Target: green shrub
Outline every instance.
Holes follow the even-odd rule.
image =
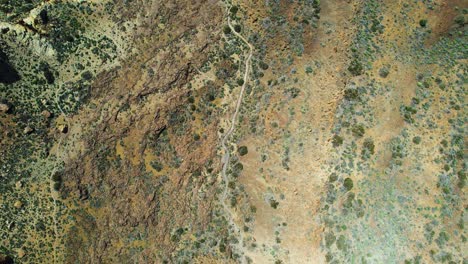
[[[419,21],[419,25],[422,27],[426,27],[427,25],[427,19],[422,19]]]
[[[460,171],[457,173],[458,177],[458,181],[457,185],[461,190],[466,184],[466,173],[464,171]]]
[[[465,24],[465,20],[463,15],[461,15],[457,16],[454,20],[454,22],[461,26],[463,26]]]
[[[389,72],[389,71],[388,67],[382,67],[379,71],[379,75],[380,77],[385,78],[388,76]]]
[[[332,139],[332,143],[334,147],[337,147],[343,144],[343,139],[342,137],[338,135],[334,135]]]
[[[353,202],[355,198],[355,194],[352,192],[350,192],[347,197],[343,204],[344,207],[347,208],[351,208],[353,206]]]
[[[441,142],[441,143],[444,147],[448,147],[448,141],[445,139],[444,138]]]
[[[248,149],[247,146],[241,146],[238,148],[238,152],[240,156],[244,156],[245,155],[248,153]]]
[[[345,250],[347,246],[345,237],[342,235],[341,234],[336,243],[336,245],[337,249],[341,251],[344,251]]]
[[[238,6],[233,6],[230,8],[230,12],[232,15],[236,15],[236,14],[238,11]]]
[[[61,182],[54,182],[53,187],[53,188],[55,191],[59,191],[61,187]]]
[[[88,81],[92,79],[93,78],[93,74],[90,72],[88,71],[86,71],[82,73],[81,76],[84,80]]]
[[[401,139],[400,137],[397,137],[392,139],[390,145],[392,154],[393,164],[397,166],[401,166],[403,164],[403,160],[402,159],[406,157],[408,154],[406,147],[406,142]]]
[[[332,246],[336,239],[335,235],[331,232],[332,233],[327,233],[325,236],[325,244],[328,249],[331,245]]]
[[[404,120],[409,123],[411,124],[415,122],[414,121],[413,115],[417,113],[417,110],[414,108],[410,106],[402,106],[401,105],[400,110],[403,115]]]
[[[234,26],[234,30],[238,33],[242,32],[241,31],[241,26],[237,24],[237,25]]]
[[[347,178],[344,180],[344,184],[343,185],[347,191],[351,190],[353,187],[353,182],[351,178]]]
[[[163,165],[157,161],[151,161],[150,163],[151,167],[155,169],[155,170],[159,172],[163,169]]]
[[[344,98],[351,101],[352,100],[357,100],[359,97],[359,93],[357,89],[346,89],[344,93]]]
[[[259,63],[260,68],[263,70],[267,70],[269,67],[270,66],[266,63],[262,61]]]
[[[233,170],[240,172],[243,170],[243,164],[239,162],[239,163],[236,164],[233,168]]]
[[[294,87],[288,89],[284,92],[287,93],[291,98],[295,98],[299,95],[300,91],[298,88]]]
[[[354,125],[352,129],[352,134],[356,137],[360,138],[361,137],[365,134],[365,129],[363,125],[361,124],[356,124],[358,125]]]
[[[235,189],[235,182],[234,181],[230,181],[228,184],[228,187],[232,189]]]
[[[237,82],[238,85],[241,86],[244,84],[244,80],[242,79],[238,79]]]
[[[56,173],[57,174],[55,174],[52,176],[52,180],[55,182],[61,182],[62,180],[62,179],[61,175]]]
[[[257,209],[255,206],[251,205],[250,209],[251,213],[256,213]]]
[[[231,28],[230,27],[226,25],[227,26],[224,26],[223,31],[224,35],[225,33],[226,35],[231,33]]]
[[[362,153],[363,158],[367,158],[374,154],[375,145],[372,139],[370,138],[366,138],[363,144]]]
[[[444,166],[444,170],[448,172],[450,169],[450,165],[446,164]]]
[[[414,142],[412,143],[419,144],[420,144],[421,140],[421,137],[417,136],[416,136],[414,137],[413,137],[412,141]]]
[[[348,68],[349,71],[355,76],[357,76],[363,74],[364,70],[364,69],[361,63],[358,58],[353,58],[353,59],[350,64]]]
[[[441,247],[445,245],[449,240],[449,236],[446,232],[442,231],[441,233],[440,231],[438,238],[435,240],[438,246]]]
[[[276,201],[276,200],[272,198],[271,200],[270,198],[270,206],[275,209],[277,209],[277,208],[279,204],[280,203]]]

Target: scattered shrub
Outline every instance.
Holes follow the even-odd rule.
[[[251,213],[256,213],[257,209],[256,207],[252,205],[250,208]]]
[[[346,89],[344,93],[344,98],[351,101],[352,100],[357,100],[359,97],[359,93],[357,89]]]
[[[280,203],[276,201],[276,200],[272,198],[271,200],[270,198],[270,206],[275,209],[277,209],[277,208],[279,204]]]
[[[427,25],[427,19],[422,19],[419,21],[419,25],[422,27],[426,27]]]
[[[465,20],[463,15],[458,15],[460,16],[457,16],[454,20],[455,23],[461,26],[463,26],[465,24]]]
[[[338,175],[335,173],[331,173],[329,177],[329,182],[334,182],[338,179]]]
[[[388,67],[384,67],[386,66],[382,67],[379,71],[379,76],[383,78],[386,78],[388,76],[389,72],[389,71]]]
[[[344,236],[342,235],[340,235],[340,236],[336,243],[337,249],[341,250],[342,251],[346,249],[346,240]]]
[[[285,93],[287,93],[291,98],[295,98],[299,95],[300,91],[298,88],[294,87],[287,89]]]
[[[54,182],[53,187],[53,188],[55,191],[59,191],[61,187],[61,182]]]
[[[444,147],[448,147],[448,141],[445,139],[444,138],[441,142],[441,143],[443,146]]]
[[[84,80],[88,81],[92,79],[93,78],[93,74],[89,71],[86,71],[82,73],[81,76]]]
[[[370,157],[370,155],[373,155],[374,153],[375,146],[373,140],[370,138],[365,139],[365,140],[363,144],[362,153],[361,152],[363,159],[366,159]]]
[[[56,175],[55,173],[52,177],[52,180],[55,182],[61,182],[62,180],[61,175],[56,173]]]
[[[325,236],[325,244],[328,249],[331,245],[332,246],[336,239],[335,235],[332,233],[327,233]]]
[[[347,178],[344,180],[344,184],[343,185],[347,191],[351,190],[353,187],[353,182],[351,178]]]
[[[267,70],[269,67],[270,66],[266,63],[262,61],[259,63],[260,68],[263,70]]]
[[[236,15],[236,14],[238,11],[238,6],[233,6],[230,8],[230,12],[232,15]]]
[[[403,115],[403,117],[405,121],[411,124],[414,123],[414,119],[412,115],[416,114],[417,112],[418,111],[414,108],[410,106],[402,106],[401,105],[400,110]]]
[[[364,70],[362,65],[361,63],[357,58],[353,58],[353,59],[350,64],[348,68],[349,71],[355,76],[357,76],[363,74]]]
[[[358,125],[354,125],[352,129],[352,134],[356,137],[360,138],[361,137],[365,134],[365,129],[363,125],[361,124],[356,124]]]
[[[458,181],[457,185],[461,190],[466,184],[466,173],[464,171],[460,171],[457,173],[458,177]]]
[[[234,181],[230,181],[228,184],[228,187],[232,189],[235,189],[235,182]]]
[[[343,144],[343,139],[342,137],[338,135],[334,135],[332,139],[332,143],[334,147],[337,147]]]
[[[446,164],[444,165],[444,169],[447,173],[450,169],[450,165]]]
[[[159,172],[163,169],[163,165],[157,161],[151,161],[150,163],[151,167],[155,169],[155,170]]]
[[[419,144],[420,144],[421,140],[421,137],[417,136],[416,136],[414,137],[413,137],[412,141],[414,142],[412,143]]]
[[[248,153],[248,149],[247,146],[240,146],[238,149],[238,154],[239,152],[240,156],[243,156],[247,154]]]
[[[233,167],[233,171],[234,170],[239,172],[243,170],[243,164],[239,162],[240,163],[238,163]]]

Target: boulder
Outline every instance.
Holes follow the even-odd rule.
[[[0,104],[0,112],[7,112],[10,108],[7,104],[1,103]]]
[[[41,113],[43,117],[47,119],[51,117],[51,113],[49,111],[45,110],[43,111],[41,112],[43,113]]]
[[[31,127],[27,126],[23,131],[24,134],[30,134],[34,131],[33,130]]]

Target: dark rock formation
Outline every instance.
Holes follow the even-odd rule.
[[[20,80],[21,78],[19,74],[14,67],[10,65],[7,55],[1,50],[0,51],[0,83],[9,84],[11,84]]]

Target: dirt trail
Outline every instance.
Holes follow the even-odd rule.
[[[223,167],[221,172],[224,183],[224,189],[220,200],[227,215],[228,221],[230,226],[234,229],[234,233],[238,234],[239,242],[237,246],[236,251],[240,253],[244,251],[244,231],[240,229],[234,219],[234,213],[229,207],[226,203],[226,200],[228,192],[228,178],[226,174],[227,169],[230,161],[230,153],[228,148],[226,144],[233,132],[235,128],[236,123],[239,111],[241,105],[246,85],[247,86],[250,67],[251,59],[253,52],[253,47],[244,37],[234,30],[229,17],[228,18],[228,25],[233,33],[243,41],[247,45],[249,49],[249,53],[245,61],[245,72],[243,78],[244,82],[241,88],[236,105],[236,109],[232,116],[231,121],[231,125],[229,129],[224,136],[221,142],[222,147],[224,152],[222,159]],[[241,258],[241,263],[246,263],[245,258]]]

